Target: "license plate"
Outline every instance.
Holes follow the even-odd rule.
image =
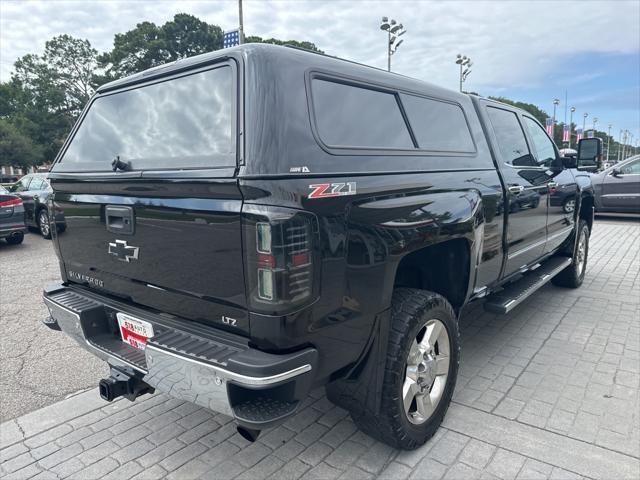
[[[117,313],[117,317],[121,335],[123,341],[136,348],[143,350],[145,349],[147,340],[152,337],[154,334],[152,325],[148,322],[123,313]]]

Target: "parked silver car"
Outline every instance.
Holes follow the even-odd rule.
[[[596,212],[640,213],[640,155],[636,155],[612,166],[592,176],[592,181],[595,192],[595,206]]]

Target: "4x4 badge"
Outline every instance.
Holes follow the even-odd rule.
[[[118,260],[126,262],[130,262],[132,260],[137,260],[139,252],[139,247],[129,246],[126,241],[118,240],[113,243],[109,243],[108,250],[108,254],[115,256]]]
[[[309,194],[308,198],[312,199],[319,198],[333,197],[349,195],[356,195],[356,182],[348,182],[346,183],[330,183],[309,185],[309,188],[313,191]]]

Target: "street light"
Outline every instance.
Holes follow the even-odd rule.
[[[583,115],[583,135],[586,135],[585,129],[586,127],[586,118],[587,118],[589,114],[585,112]]]
[[[606,160],[608,164],[609,161],[610,144],[611,136],[611,132],[612,124],[608,124],[607,146],[607,155]]]
[[[570,113],[569,132],[569,141],[568,148],[571,148],[571,144],[572,126],[572,122],[573,114],[576,110],[575,106],[572,106],[570,109]]]
[[[471,67],[473,63],[470,58],[465,55],[459,54],[458,53],[455,63],[459,65],[460,69],[459,78],[459,86],[460,92],[464,91],[462,87],[463,83],[471,72]]]
[[[596,136],[596,125],[598,122],[598,117],[594,117],[593,120],[593,132],[595,138]]]
[[[404,40],[398,38],[406,33],[406,31],[402,24],[398,23],[393,19],[389,20],[389,17],[382,17],[380,29],[388,33],[387,51],[388,57],[388,72],[391,68],[391,55],[393,55]]]
[[[556,99],[553,100],[554,109],[553,112],[553,122],[552,122],[555,128],[556,118],[556,107],[560,104],[560,100],[556,98]]]

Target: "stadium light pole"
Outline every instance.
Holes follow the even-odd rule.
[[[391,71],[391,57],[397,50],[400,45],[404,40],[398,38],[405,34],[406,30],[403,25],[398,23],[393,19],[389,20],[389,17],[382,17],[380,29],[388,33],[387,50],[388,63],[387,67],[389,72]]]
[[[556,98],[553,101],[554,108],[553,113],[553,124],[555,128],[556,120],[556,109],[559,104],[560,104],[560,100]]]
[[[470,57],[465,56],[467,55],[458,54],[455,63],[459,65],[460,69],[459,78],[459,89],[461,93],[463,90],[463,83],[471,72],[471,67],[473,64]]]
[[[572,123],[573,115],[576,110],[575,106],[572,106],[570,109],[570,113],[569,132],[569,143],[568,148],[571,148],[572,127]]]

